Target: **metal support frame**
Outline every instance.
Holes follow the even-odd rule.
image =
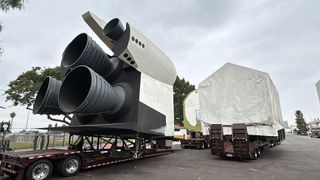
[[[86,151],[102,151],[111,157],[112,156],[131,155],[135,158],[141,157],[143,153],[147,150],[156,150],[158,147],[155,139],[151,138],[146,138],[140,137],[139,133],[136,134],[135,138],[131,138],[125,137],[116,133],[111,134],[107,135],[98,134],[100,135],[78,135],[77,140],[73,142],[73,137],[78,134],[70,134],[69,139],[69,146],[77,150]],[[85,145],[89,145],[89,148],[84,147]]]

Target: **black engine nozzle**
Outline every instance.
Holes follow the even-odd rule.
[[[105,77],[113,73],[114,68],[107,55],[102,49],[91,37],[84,33],[82,33],[73,39],[64,51],[61,63],[61,67],[62,71],[65,75],[75,68],[80,65],[85,65],[91,68],[101,75],[101,76]]]
[[[52,115],[64,114],[64,112],[59,108],[58,101],[58,94],[62,83],[54,78],[50,77],[47,77],[42,84],[39,90],[34,103],[33,109],[33,113],[36,114],[54,114]]]
[[[119,111],[125,102],[126,98],[126,93],[123,87],[117,86],[113,87],[102,77],[86,66],[78,66],[70,72],[62,83],[60,91],[58,100],[61,110],[67,113],[91,114],[103,112],[113,114]]]
[[[121,22],[118,18],[115,18],[113,19],[107,23],[103,30],[103,33],[108,37],[113,40],[117,41],[122,35],[124,31],[124,28]]]

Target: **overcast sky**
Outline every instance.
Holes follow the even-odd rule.
[[[142,32],[148,37],[169,56],[175,65],[179,76],[183,77],[196,85],[227,62],[238,64],[269,73],[279,93],[283,116],[284,120],[288,120],[290,124],[294,123],[294,112],[298,109],[302,110],[307,121],[318,118],[320,107],[315,85],[320,78],[320,0],[251,0],[218,1],[210,0],[178,0],[144,1],[140,0],[130,1],[104,1],[56,0],[52,1],[38,0],[29,0],[22,11],[0,12],[0,20],[5,27],[0,34],[0,40],[5,49],[3,55],[0,59],[0,94],[7,88],[8,83],[24,71],[30,70],[32,66],[52,67],[60,64],[62,52],[68,43],[77,35],[82,32],[88,33],[108,52],[107,47],[102,44],[83,20],[81,15],[89,10],[106,21],[116,17],[120,18],[123,22],[129,22]],[[0,109],[0,120],[9,120],[9,114],[14,111],[17,115],[14,124],[14,129],[26,127],[27,111],[24,107],[10,107],[5,110]],[[30,114],[29,128],[47,126],[50,122],[43,117]],[[5,97],[0,95],[0,106],[10,106],[10,102],[5,103]]]

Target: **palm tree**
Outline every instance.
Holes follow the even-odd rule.
[[[10,115],[11,119],[10,128],[11,133],[12,131],[12,129],[13,125],[12,127],[13,123],[13,120],[16,115],[15,111],[14,113],[13,111]]]
[[[303,118],[303,113],[299,110],[298,109],[295,113],[296,118]]]

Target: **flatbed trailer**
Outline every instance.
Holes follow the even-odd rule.
[[[204,149],[209,147],[209,136],[207,135],[203,135],[202,132],[191,132],[191,136],[190,138],[180,139],[181,144],[181,148],[191,148],[200,149]]]
[[[223,135],[223,124],[211,124],[210,129],[210,147],[212,155],[217,155],[223,157],[233,157],[243,159],[251,159],[256,160],[261,154],[265,149],[273,147],[280,144],[285,138],[285,134],[284,129],[278,131],[278,137],[262,136],[256,136],[248,135],[247,128],[246,124],[238,123],[240,124],[232,124],[232,135]]]
[[[18,180],[26,179],[29,180],[34,179],[38,180],[43,179],[49,179],[53,172],[61,176],[67,177],[76,175],[81,169],[88,169],[103,166],[151,157],[163,155],[173,152],[171,149],[165,149],[163,141],[164,139],[140,137],[138,136],[134,139],[120,135],[103,135],[95,136],[70,134],[68,148],[64,149],[51,149],[32,151],[10,152],[4,152],[0,154],[1,165],[0,166],[0,176],[5,174]],[[73,141],[74,137],[77,140]]]

